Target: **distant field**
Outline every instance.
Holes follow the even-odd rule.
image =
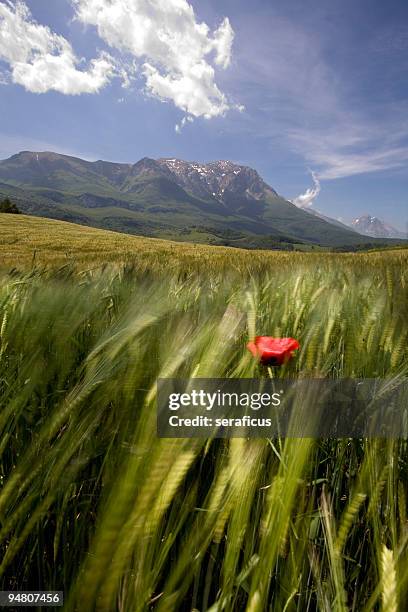
[[[408,258],[408,249],[394,249],[384,252],[380,251],[369,253],[333,254],[322,252],[310,253],[237,249],[229,247],[210,246],[141,237],[83,226],[71,223],[23,215],[0,214],[0,265],[1,269],[35,267],[53,267],[69,264],[76,268],[84,268],[111,263],[119,263],[132,264],[138,267],[165,271],[174,266],[180,266],[186,268],[205,268],[209,265],[214,269],[242,269],[255,270],[266,267],[286,264],[291,267],[308,262],[313,263],[337,260],[344,262],[365,262],[369,265],[375,265],[377,260],[383,260],[384,254],[389,258],[399,260]]]
[[[13,266],[17,267],[30,265],[34,262],[38,265],[62,265],[70,262],[79,265],[120,262],[136,262],[141,257],[146,261],[165,259],[167,263],[177,250],[177,258],[197,258],[204,252],[209,250],[205,247],[178,243],[157,239],[131,236],[131,235],[88,227],[66,222],[22,215],[12,215],[2,214],[0,218],[0,258],[2,266]],[[224,248],[218,248],[214,253],[224,254],[228,250]]]

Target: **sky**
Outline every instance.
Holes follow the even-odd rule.
[[[267,0],[41,0],[0,0],[0,159],[24,150],[51,150],[84,158],[134,163],[143,157],[172,157],[201,162],[225,159],[254,167],[268,183],[282,195],[303,207],[312,206],[325,214],[348,221],[365,213],[377,216],[401,230],[408,231],[408,3],[404,0]]]

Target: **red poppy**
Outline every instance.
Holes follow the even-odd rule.
[[[260,363],[264,365],[280,366],[290,360],[294,356],[294,351],[300,348],[298,341],[292,338],[277,338],[265,336],[256,336],[254,341],[248,343],[247,347],[255,357],[259,359]]]

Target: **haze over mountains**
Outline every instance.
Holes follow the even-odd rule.
[[[407,236],[392,226],[386,223],[377,217],[369,215],[362,215],[352,221],[351,227],[360,233],[369,236],[384,238],[406,238]]]
[[[307,206],[302,209],[307,211],[307,212],[331,223],[347,229],[352,229],[358,233],[367,236],[379,238],[383,238],[406,239],[408,234],[398,230],[389,224],[375,216],[364,214],[348,223],[341,219],[336,219],[323,214],[321,211],[313,206]]]
[[[357,248],[384,243],[384,240],[363,236],[342,225],[311,214],[284,199],[260,177],[256,170],[227,161],[219,161],[206,164],[187,162],[173,158],[155,160],[145,157],[135,164],[122,164],[103,161],[92,162],[50,152],[22,152],[0,163],[0,196],[12,198],[23,212],[136,234],[215,244],[222,244],[252,248],[291,248],[296,245]]]

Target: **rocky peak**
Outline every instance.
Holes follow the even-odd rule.
[[[377,217],[369,215],[363,215],[353,220],[351,226],[357,231],[362,234],[374,237],[397,238],[402,238],[404,234]]]
[[[229,161],[223,160],[209,163],[187,162],[174,158],[163,158],[156,161],[159,165],[172,173],[179,185],[200,198],[210,198],[223,202],[227,196],[232,194],[246,197],[248,199],[261,199],[267,191],[275,193],[262,179],[256,171],[251,168],[235,164]]]

